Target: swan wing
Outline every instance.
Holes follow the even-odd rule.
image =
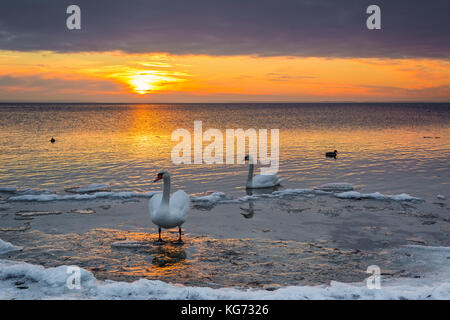
[[[155,215],[161,204],[162,198],[162,193],[157,193],[152,196],[149,201],[149,212],[152,220],[154,219]]]
[[[170,215],[179,219],[180,220],[185,221],[186,219],[187,212],[189,211],[190,201],[189,196],[182,190],[178,190],[171,196],[169,204],[170,210]]]
[[[253,188],[260,188],[271,187],[279,185],[282,180],[283,179],[279,179],[276,175],[255,175],[253,178],[252,184]]]

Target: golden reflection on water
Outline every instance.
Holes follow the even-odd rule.
[[[416,170],[417,185],[430,185],[428,178],[439,184],[438,175],[447,167],[450,154],[450,131],[448,111],[445,107],[402,107],[402,105],[374,107],[366,106],[332,106],[322,105],[302,107],[259,105],[117,105],[46,107],[2,112],[0,119],[0,134],[9,138],[1,142],[0,167],[3,168],[0,185],[14,185],[59,190],[76,185],[85,185],[93,183],[110,183],[114,190],[135,191],[148,191],[154,187],[148,184],[148,176],[164,167],[174,175],[174,187],[184,188],[189,194],[214,190],[228,193],[242,192],[242,182],[248,169],[245,165],[174,165],[171,160],[171,150],[179,142],[171,141],[171,133],[178,128],[186,129],[193,134],[194,121],[199,120],[203,121],[203,132],[210,128],[219,129],[225,137],[225,129],[280,129],[280,173],[285,179],[285,186],[292,188],[299,187],[309,187],[318,183],[342,180],[352,183],[375,181],[380,185],[393,173],[406,174],[406,170]],[[411,182],[400,176],[389,181],[389,190],[376,191],[407,192]],[[324,153],[336,149],[339,153],[336,161],[324,158]],[[47,142],[53,135],[57,140],[54,145]],[[203,147],[210,142],[203,141]]]
[[[328,241],[304,242],[281,240],[257,239],[216,239],[205,236],[192,237],[189,233],[184,236],[185,245],[175,245],[176,235],[164,234],[164,240],[170,240],[164,245],[154,245],[157,235],[140,232],[104,229],[95,229],[82,234],[46,234],[33,230],[26,233],[7,233],[1,237],[23,247],[22,251],[11,252],[7,258],[50,267],[62,265],[76,265],[91,271],[100,280],[107,279],[121,281],[133,281],[144,278],[197,286],[230,286],[261,287],[267,284],[287,285],[316,284],[328,284],[330,279],[347,282],[360,281],[366,277],[365,271],[368,264],[384,265],[388,260],[388,255],[360,250],[349,250],[330,247]]]
[[[186,260],[187,255],[184,246],[189,244],[189,240],[184,244],[176,244],[174,239],[168,239],[166,234],[166,243],[162,245],[154,245],[153,243],[157,240],[157,236],[145,233],[134,233],[120,231],[114,233],[115,239],[127,239],[121,246],[115,246],[111,243],[112,251],[125,252],[130,251],[140,257],[134,261],[133,265],[121,265],[116,269],[112,269],[111,272],[118,276],[137,276],[157,279],[162,276],[167,276],[179,274],[188,267]],[[127,243],[131,243],[131,247],[127,247]],[[133,244],[138,242],[138,246]],[[103,231],[108,232],[108,230]]]

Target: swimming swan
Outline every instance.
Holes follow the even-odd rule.
[[[247,155],[245,158],[245,161],[249,161],[250,165],[249,166],[248,180],[247,178],[246,188],[252,189],[261,188],[268,188],[280,185],[282,179],[279,178],[275,175],[253,175],[254,169],[254,164],[252,156]]]
[[[154,224],[158,226],[159,237],[156,243],[160,244],[164,243],[161,238],[161,228],[169,229],[177,227],[179,228],[179,236],[178,243],[183,243],[181,236],[182,233],[181,226],[186,220],[189,209],[190,202],[189,197],[183,190],[179,190],[170,197],[170,176],[167,171],[163,171],[159,173],[154,181],[155,182],[163,179],[164,182],[163,187],[163,193],[155,194],[149,201],[149,210],[151,219]]]

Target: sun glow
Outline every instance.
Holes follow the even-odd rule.
[[[182,74],[169,74],[168,72],[164,72],[155,70],[149,71],[139,71],[135,74],[129,74],[127,83],[131,86],[133,92],[143,95],[162,90],[169,85],[178,82],[185,80],[176,76],[180,75]]]
[[[27,100],[90,101],[136,102],[147,101],[185,102],[266,101],[380,101],[448,101],[450,96],[450,61],[443,59],[375,59],[300,57],[209,56],[202,55],[128,54],[119,51],[87,53],[23,52],[0,50],[0,97],[6,101],[23,101],[25,91]]]
[[[157,76],[149,74],[137,74],[139,75],[132,76],[129,81],[129,84],[133,87],[133,91],[141,95],[150,93],[152,91],[156,91],[158,87],[157,83],[161,81],[159,80]]]

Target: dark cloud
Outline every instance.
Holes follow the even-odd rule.
[[[421,0],[253,0],[125,0],[2,0],[0,4],[0,49],[28,51],[32,50],[77,51],[95,51],[120,50],[133,53],[144,52],[166,52],[178,54],[234,55],[241,54],[345,57],[427,57],[450,58],[450,0],[425,1]],[[78,4],[82,11],[82,30],[70,31],[66,29],[66,7],[71,4]],[[366,28],[366,8],[373,3],[382,8],[382,30],[371,31]]]

